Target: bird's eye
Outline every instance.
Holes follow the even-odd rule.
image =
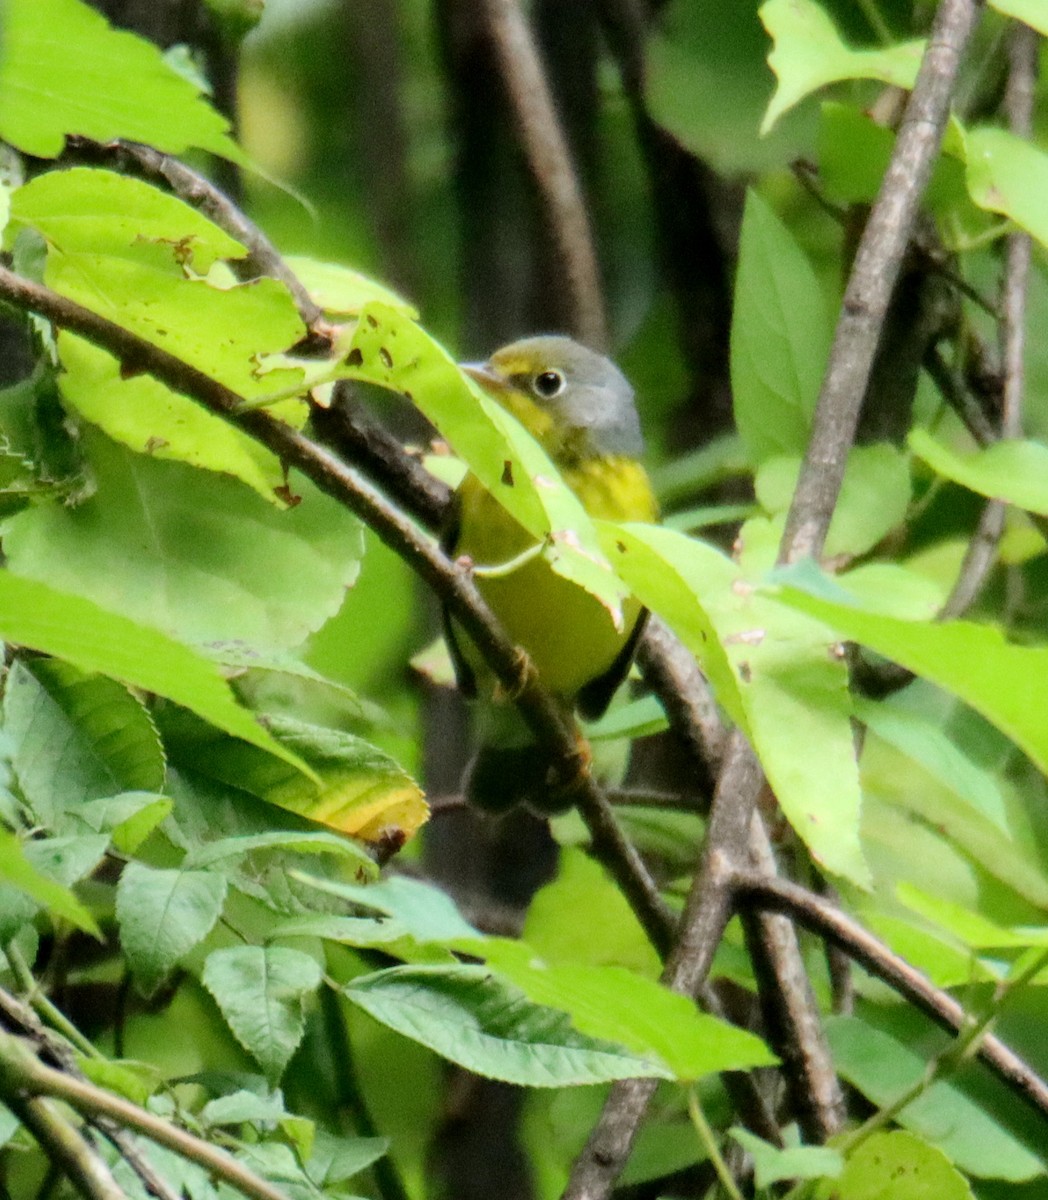
[[[564,375],[559,371],[550,369],[542,372],[535,376],[533,383],[533,389],[538,396],[547,400],[555,398],[563,391],[566,381]]]

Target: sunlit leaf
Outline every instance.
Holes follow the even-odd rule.
[[[959,454],[936,440],[924,429],[914,429],[908,440],[909,448],[930,466],[936,473],[986,497],[1005,501],[1031,512],[1048,515],[1048,446],[1036,441],[1015,439],[1003,440],[970,454]]]
[[[918,1137],[901,1130],[874,1133],[851,1154],[834,1190],[838,1200],[930,1200],[973,1200],[973,1194],[967,1181],[951,1164],[943,1153]]]
[[[0,638],[64,659],[86,671],[96,671],[143,690],[176,701],[216,727],[278,755],[305,769],[291,752],[280,746],[255,720],[251,713],[239,706],[215,667],[188,647],[116,613],[106,611],[94,603],[2,570],[0,574]]]
[[[748,732],[786,818],[823,866],[864,886],[869,879],[859,840],[860,788],[854,750],[846,670],[829,629],[813,621],[783,622],[769,602],[724,555],[703,543],[655,526],[600,524],[610,558],[644,604],[664,619],[696,656],[726,711]],[[821,747],[817,757],[809,751],[814,743]]]
[[[479,943],[459,942],[458,949],[481,956],[534,1002],[568,1013],[575,1028],[586,1035],[623,1045],[638,1055],[654,1058],[668,1066],[680,1080],[694,1080],[716,1072],[774,1065],[776,1058],[759,1037],[699,1011],[693,1000],[622,967],[569,964],[546,966],[537,962],[529,945],[504,939],[487,939]]]
[[[932,622],[903,620],[855,607],[847,593],[820,580],[814,573],[792,573],[790,583],[778,596],[779,601],[807,613],[836,630],[840,636],[859,642],[960,697],[1016,742],[1043,770],[1048,770],[1048,733],[1041,715],[1048,710],[1048,648],[1007,644],[1000,630],[968,621]]]
[[[1014,18],[1035,29],[1048,38],[1048,10],[1041,0],[989,0],[990,6],[1003,14]]]
[[[15,835],[0,829],[0,884],[22,894],[30,904],[19,913],[15,913],[6,896],[0,907],[0,932],[5,940],[14,934],[22,921],[30,919],[38,906],[46,909],[53,915],[100,939],[102,934],[94,918],[88,910],[67,888],[43,872],[27,858],[23,845]]]
[[[302,256],[288,255],[284,260],[322,310],[336,316],[356,316],[367,305],[374,302],[382,303],[413,319],[420,315],[413,306],[385,285],[349,267]]]
[[[746,1129],[736,1126],[729,1130],[730,1136],[753,1158],[755,1183],[760,1190],[780,1181],[793,1179],[838,1178],[844,1166],[844,1159],[839,1150],[826,1146],[810,1146],[790,1145],[779,1147],[765,1141]]]
[[[372,304],[366,309],[357,329],[342,373],[405,393],[421,410],[496,499],[537,539],[546,541],[545,555],[557,573],[589,591],[608,612],[608,619],[621,626],[624,590],[603,556],[590,519],[577,496],[564,484],[543,450],[522,426],[464,375],[445,350],[403,314],[384,305]],[[601,620],[600,609],[594,608],[595,619]]]
[[[62,150],[65,134],[82,134],[102,142],[118,138],[147,143],[175,155],[194,146],[242,163],[244,156],[229,135],[229,124],[186,79],[173,70],[153,44],[131,34],[112,29],[100,15],[80,0],[5,0],[3,54],[0,58],[0,136],[23,151],[41,157],[53,157]]]
[[[760,17],[775,45],[767,60],[778,78],[778,86],[765,114],[761,129],[762,133],[771,129],[782,115],[808,95],[829,84],[852,79],[874,79],[893,86],[908,88],[913,86],[924,49],[923,39],[876,49],[853,49],[844,42],[825,9],[813,0],[767,0],[760,9]]]
[[[267,503],[233,479],[128,451],[93,432],[83,437],[98,487],[90,499],[75,507],[37,505],[14,516],[6,523],[5,547],[11,571],[80,595],[189,642],[206,643],[234,640],[276,648],[296,646],[337,611],[358,573],[361,544],[360,523],[340,505],[302,480],[300,504],[286,510]]]

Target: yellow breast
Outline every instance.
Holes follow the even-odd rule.
[[[609,669],[626,643],[642,610],[635,600],[626,600],[624,629],[616,630],[604,609],[592,595],[556,574],[545,559],[537,555],[503,576],[491,577],[478,572],[476,585],[514,642],[527,651],[548,689],[572,698],[583,686]],[[624,458],[593,458],[562,468],[563,477],[591,515],[600,519],[650,521],[657,519],[657,505],[646,473],[640,463]],[[498,566],[519,556],[536,542],[490,495],[473,476],[467,476],[459,490],[459,535],[452,552],[469,557],[478,568]],[[463,646],[472,664],[477,658],[475,651]]]

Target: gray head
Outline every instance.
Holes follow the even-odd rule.
[[[643,442],[632,387],[617,366],[609,359],[564,336],[544,335],[519,340],[496,351],[483,367],[470,369],[477,379],[497,390],[507,387],[524,394],[538,409],[552,415],[554,428],[565,434],[565,440],[581,455],[620,455],[639,458],[643,452]]]

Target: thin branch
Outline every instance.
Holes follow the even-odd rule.
[[[46,1004],[38,1003],[43,997],[25,961],[12,943],[8,945],[6,953],[21,986],[28,991],[34,1008],[22,1003],[4,989],[0,987],[0,1016],[10,1029],[31,1039],[43,1055],[72,1077],[84,1079],[71,1046],[94,1057],[101,1057],[99,1053],[75,1026],[48,1000]],[[121,1126],[104,1118],[98,1118],[93,1123],[99,1132],[109,1140],[130,1168],[140,1179],[148,1192],[159,1200],[179,1200],[174,1192],[145,1156],[133,1135]],[[46,1028],[34,1009],[42,1013],[61,1036]]]
[[[558,117],[535,43],[517,0],[482,0],[482,7],[519,129],[522,146],[542,197],[560,260],[559,265],[569,300],[573,334],[598,351],[607,348],[608,336],[598,263],[582,191]]]
[[[61,1100],[91,1119],[106,1118],[138,1131],[159,1144],[195,1162],[252,1200],[287,1200],[286,1194],[255,1174],[225,1151],[202,1140],[127,1100],[42,1063],[25,1040],[0,1031],[0,1087],[6,1096],[50,1097]],[[124,1198],[118,1188],[114,1196]]]
[[[1003,374],[1002,438],[1020,437],[1022,429],[1022,402],[1024,386],[1024,355],[1027,293],[1031,253],[1031,237],[1023,231],[1015,231],[1007,237],[1005,277],[1002,289],[1001,353]],[[1004,100],[1004,107],[1011,131],[1019,137],[1027,138],[1031,135],[1038,65],[1039,38],[1033,29],[1017,21],[1012,30],[1008,45],[1009,71]]]
[[[815,413],[811,439],[787,519],[781,550],[783,562],[820,554],[838,496],[882,328],[920,202],[939,148],[962,55],[982,8],[978,0],[941,0],[913,91],[906,106],[887,171],[859,243],[842,304],[827,369]]]
[[[322,311],[262,231],[246,217],[239,207],[206,178],[172,157],[146,145],[123,141],[101,143],[79,135],[67,137],[67,147],[81,160],[110,164],[125,172],[165,186],[181,199],[204,215],[247,248],[247,257],[231,261],[231,268],[243,278],[272,277],[283,283],[291,292],[306,328],[311,329],[322,319]]]
[[[783,1061],[784,1074],[798,1120],[807,1140],[823,1143],[840,1131],[847,1108],[822,1026],[821,1014],[810,985],[795,925],[781,914],[755,913],[744,921],[766,1029],[772,1047]],[[749,831],[749,855],[753,869],[770,878],[777,877],[777,866],[765,825],[758,812],[754,814]]]
[[[791,882],[753,872],[736,875],[734,886],[741,901],[785,914],[834,944],[855,961],[888,984],[941,1027],[955,1034],[961,1034],[971,1021],[963,1007],[946,992],[934,986],[921,973],[891,951],[858,923],[826,900]],[[978,1046],[977,1056],[1009,1089],[1037,1111],[1039,1116],[1048,1118],[1048,1084],[996,1037],[987,1035]]]
[[[148,373],[241,429],[274,452],[289,467],[298,468],[321,489],[359,516],[444,599],[514,703],[537,740],[548,750],[561,778],[571,781],[572,796],[589,831],[594,850],[618,884],[657,950],[667,952],[676,922],[638,853],[621,831],[610,804],[586,765],[585,744],[573,719],[547,694],[527,656],[511,643],[478,592],[468,572],[448,558],[370,482],[297,431],[262,410],[238,412],[243,398],[197,369],[112,322],[54,292],[0,267],[0,298],[37,313],[79,334],[118,357],[127,371]]]
[[[764,777],[745,737],[738,730],[731,735],[713,801],[702,866],[694,876],[676,942],[662,975],[662,982],[674,990],[691,996],[696,993],[704,982],[731,911],[731,888],[736,864],[746,862],[750,816]],[[608,1195],[626,1163],[657,1082],[650,1080],[627,1080],[614,1084],[599,1118],[574,1165],[562,1200],[600,1200]]]
[[[75,1127],[58,1112],[53,1105],[40,1098],[28,1098],[16,1089],[10,1090],[0,1062],[0,1095],[23,1126],[31,1133],[51,1162],[57,1164],[69,1179],[75,1189],[87,1200],[129,1200],[116,1182],[109,1168]]]

